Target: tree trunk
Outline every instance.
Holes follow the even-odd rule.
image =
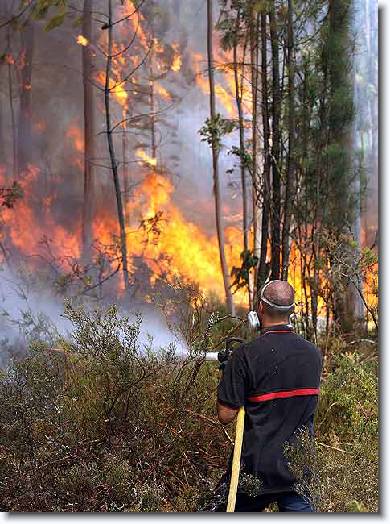
[[[272,157],[272,190],[273,188],[271,215],[271,250],[272,254],[271,265],[271,279],[280,279],[280,235],[281,195],[280,162],[280,122],[281,102],[280,81],[279,72],[280,74],[278,39],[274,5],[272,4],[269,15],[272,56]]]
[[[259,23],[259,14],[253,9],[251,14],[250,27],[250,47],[251,69],[252,101],[252,170],[253,192],[253,253],[255,257],[260,258],[261,246],[261,188],[259,176],[258,161],[258,68],[258,45]],[[255,309],[257,306],[257,270],[253,274],[252,295],[252,299]]]
[[[233,49],[234,72],[235,84],[235,94],[238,118],[239,130],[240,165],[240,173],[242,193],[243,209],[243,243],[244,251],[249,251],[249,225],[248,202],[248,190],[246,180],[245,155],[245,140],[244,119],[242,103],[242,64],[240,68],[241,80],[239,77],[239,66],[237,60],[237,42],[236,42]],[[239,15],[237,15],[237,20],[239,20]]]
[[[112,60],[113,37],[112,20],[112,0],[108,0],[108,47],[107,52],[105,84],[104,94],[105,106],[106,130],[109,152],[117,205],[117,210],[120,233],[120,237],[121,259],[125,290],[128,290],[129,286],[126,237],[125,219],[118,170],[118,165],[116,159],[112,131],[110,111],[110,90],[109,81],[111,72]]]
[[[94,157],[94,115],[93,92],[93,86],[91,82],[93,74],[93,62],[91,50],[89,46],[82,46],[83,87],[84,105],[84,189],[82,219],[82,231],[83,253],[88,261],[91,255],[91,247],[93,239],[93,233],[92,228],[93,224],[94,204],[94,179],[93,166],[92,162]],[[92,16],[93,0],[84,0],[82,31],[84,37],[90,42],[92,38]]]
[[[7,70],[8,68],[8,91],[11,122],[12,148],[12,170],[13,178],[16,179],[18,171],[17,160],[17,131],[15,115],[14,100],[13,102],[14,94],[12,73],[12,69],[13,65],[8,60]],[[7,53],[11,56],[11,28],[8,24],[7,31]]]
[[[353,105],[351,78],[351,55],[349,30],[351,19],[351,0],[329,0],[328,64],[329,74],[328,129],[328,148],[334,151],[331,157],[329,154],[328,171],[331,222],[330,225],[336,235],[342,235],[346,227],[350,227],[352,223],[352,216],[349,198],[350,194],[350,180],[352,164],[351,151],[352,143]],[[335,316],[343,333],[350,333],[354,328],[355,316],[350,294],[345,292],[349,284],[346,279],[335,288]],[[339,174],[336,178],[333,173]]]
[[[218,145],[213,137],[211,148],[212,152],[213,180],[215,203],[216,223],[216,227],[218,239],[221,269],[223,277],[226,300],[227,308],[230,314],[234,314],[234,308],[230,286],[228,268],[224,248],[224,233],[221,214],[221,193],[218,164]],[[207,0],[207,45],[208,69],[210,96],[210,116],[213,123],[215,121],[216,113],[215,88],[214,80],[213,57],[212,28],[213,30],[212,13],[212,0]]]
[[[249,219],[248,196],[248,191],[246,178],[245,155],[245,142],[244,115],[242,102],[243,72],[243,63],[239,67],[237,53],[238,43],[236,39],[233,49],[233,59],[235,86],[235,96],[237,109],[239,129],[240,172],[242,194],[243,214],[243,248],[244,252],[249,252]],[[238,34],[240,18],[240,11],[238,11],[236,21],[236,34]],[[253,306],[252,294],[249,289],[249,309],[252,310]],[[245,50],[246,46],[244,44],[243,49],[243,62],[245,58]]]
[[[262,106],[263,134],[263,149],[264,153],[263,175],[262,186],[263,204],[262,221],[261,246],[258,270],[257,286],[258,290],[264,285],[267,277],[267,271],[266,262],[269,234],[270,202],[271,183],[270,182],[270,169],[271,165],[270,152],[270,147],[269,143],[270,139],[269,110],[268,95],[269,91],[268,84],[267,51],[267,37],[266,33],[267,27],[266,18],[266,14],[261,14],[261,84]]]
[[[21,72],[20,101],[20,108],[18,120],[17,150],[18,166],[18,176],[25,171],[29,163],[32,163],[32,63],[34,44],[34,24],[29,20],[21,31],[21,51],[24,62]]]
[[[290,249],[290,235],[291,217],[295,195],[294,181],[295,179],[295,150],[294,152],[295,142],[294,138],[295,130],[294,97],[295,63],[294,50],[293,6],[292,5],[292,0],[288,0],[288,17],[287,40],[287,63],[288,85],[288,141],[287,166],[286,191],[284,209],[284,223],[282,235],[282,280],[288,280],[288,272]]]

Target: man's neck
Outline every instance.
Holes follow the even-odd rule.
[[[275,326],[287,325],[289,324],[289,320],[287,319],[278,320],[278,321],[268,319],[264,319],[262,323],[262,328],[267,328]]]

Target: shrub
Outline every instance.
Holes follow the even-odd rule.
[[[115,307],[90,312],[68,305],[65,313],[74,325],[73,337],[53,349],[45,342],[34,342],[26,359],[13,363],[0,374],[0,509],[7,511],[197,511],[201,501],[208,499],[224,470],[231,447],[231,436],[215,419],[216,388],[219,378],[218,366],[204,361],[200,348],[219,343],[235,327],[228,323],[225,331],[215,315],[201,323],[203,331],[191,334],[194,351],[185,359],[176,358],[173,347],[152,348],[153,343],[140,343],[140,317],[132,321],[120,315]],[[365,361],[356,353],[339,353],[332,361],[322,387],[317,423],[317,453],[315,473],[310,488],[318,494],[318,510],[323,511],[376,511],[378,498],[377,466],[378,462],[377,377],[376,360]],[[308,454],[303,453],[304,462],[308,463]],[[213,331],[213,326],[217,326],[218,338]]]

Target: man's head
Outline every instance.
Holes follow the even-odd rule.
[[[275,280],[271,281],[262,288],[259,300],[259,307],[258,312],[262,322],[263,326],[288,323],[290,315],[294,312],[294,289],[287,281]]]

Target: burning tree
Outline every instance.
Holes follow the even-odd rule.
[[[53,256],[80,258],[79,268],[92,277],[94,260],[99,258],[104,245],[113,264],[110,273],[117,276],[116,263],[120,258],[124,285],[116,283],[118,295],[135,284],[137,271],[144,263],[152,276],[146,278],[151,289],[158,279],[196,281],[204,293],[217,293],[231,312],[233,305],[256,307],[257,290],[270,278],[288,278],[295,286],[308,335],[316,337],[318,317],[335,320],[344,331],[349,330],[355,313],[347,311],[341,298],[345,292],[362,306],[367,300],[367,287],[352,293],[347,281],[332,281],[331,274],[337,265],[325,241],[332,232],[343,242],[351,229],[357,242],[359,209],[364,203],[362,165],[350,153],[355,96],[352,87],[352,49],[349,26],[353,10],[348,0],[308,2],[223,2],[218,6],[210,2],[202,14],[204,39],[196,37],[172,17],[177,1],[112,2],[86,0],[77,4],[35,1],[16,9],[4,4],[2,23],[4,51],[3,62],[9,76],[2,82],[9,102],[1,120],[9,119],[12,131],[5,143],[14,154],[3,159],[8,172],[18,177],[26,197],[16,220],[4,227],[10,248],[27,255],[26,237],[48,238]],[[43,39],[54,39],[54,35],[75,42],[66,67],[82,68],[82,75],[75,77],[83,97],[75,105],[83,109],[81,122],[78,113],[66,120],[61,146],[64,156],[63,166],[58,160],[53,137],[60,127],[36,102],[48,91],[32,67]],[[199,207],[189,197],[188,186],[206,184],[215,201],[199,197]],[[187,24],[193,15],[191,4],[180,4],[180,12]],[[212,148],[212,158],[198,141],[206,140]],[[200,140],[196,132],[208,116]],[[71,201],[75,213],[68,213],[67,206]],[[358,241],[355,258],[360,259]],[[197,141],[197,155],[191,146]],[[331,57],[341,55],[337,64]],[[31,235],[25,235],[28,222]],[[118,251],[112,258],[111,247]]]

